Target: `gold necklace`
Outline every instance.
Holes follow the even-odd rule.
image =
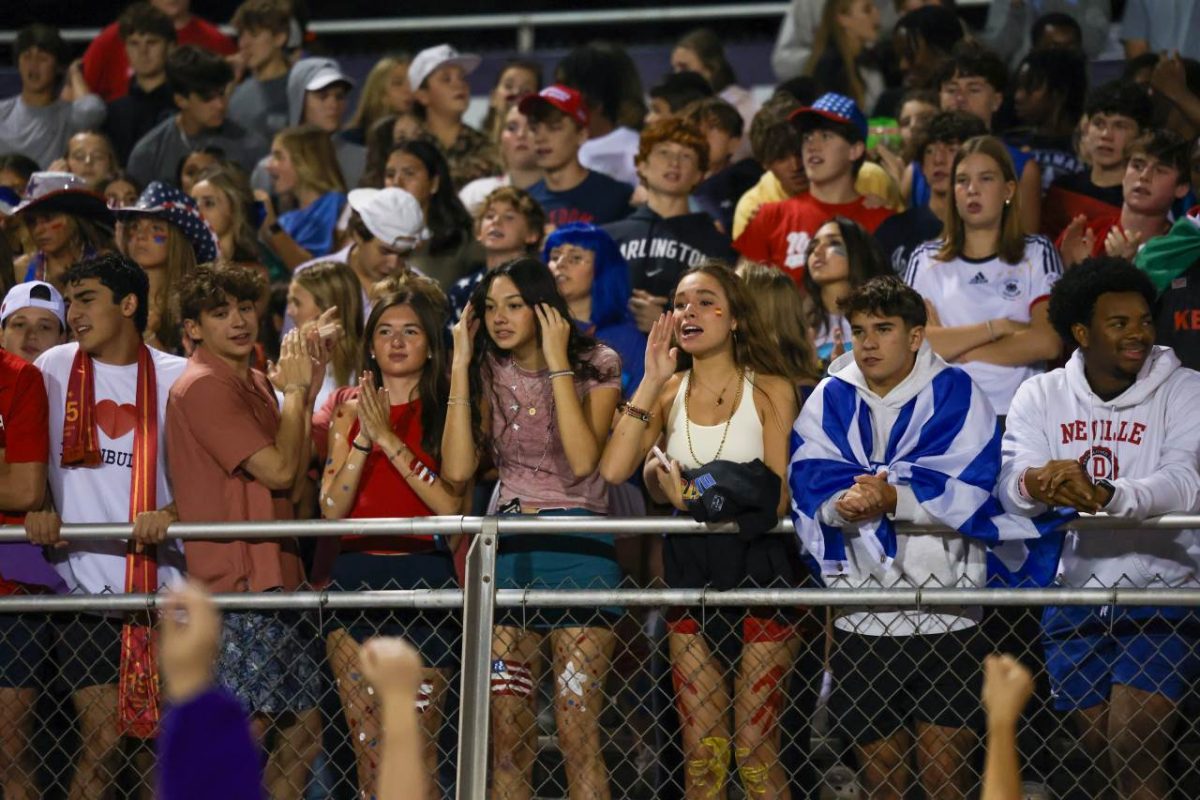
[[[720,443],[714,456],[708,461],[703,461],[696,456],[693,446],[690,428],[689,400],[692,388],[694,372],[688,374],[688,384],[684,399],[685,421],[685,432],[690,455],[696,464],[703,465],[719,459],[734,415],[740,404],[744,383],[744,370],[738,369],[738,386],[735,398],[728,418],[725,423]]]
[[[698,386],[712,396],[716,397],[715,404],[718,405],[723,405],[723,397],[728,388],[728,378],[723,385],[719,394],[715,392],[710,388],[697,380],[695,382]],[[691,383],[689,379],[689,388]]]

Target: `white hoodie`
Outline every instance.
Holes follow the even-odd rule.
[[[1196,416],[1200,408],[1200,373],[1183,367],[1171,348],[1154,347],[1134,382],[1124,393],[1106,402],[1094,394],[1086,378],[1082,351],[1076,351],[1065,367],[1028,379],[1015,394],[1007,419],[999,493],[1006,511],[1034,517],[1047,507],[1021,494],[1018,483],[1024,470],[1061,459],[1081,460],[1092,479],[1109,479],[1116,490],[1104,513],[1138,520],[1169,513],[1195,512],[1200,506],[1200,426]],[[1060,582],[1071,587],[1170,586],[1196,581],[1200,560],[1200,537],[1196,530],[1142,530],[1117,528],[1068,532],[1059,566]]]
[[[829,580],[832,588],[897,588],[922,586],[928,588],[980,588],[986,585],[986,546],[958,533],[896,534],[897,550],[892,564],[881,568],[871,551],[865,548],[857,526],[842,519],[835,507],[844,492],[833,496],[820,507],[821,522],[844,531],[848,574]],[[924,342],[918,352],[913,370],[883,398],[870,389],[851,352],[841,355],[830,365],[829,374],[856,387],[858,397],[867,403],[871,411],[873,449],[871,461],[882,462],[893,426],[903,407],[949,365]],[[913,608],[851,613],[834,620],[837,628],[861,634],[898,636],[941,633],[968,628],[980,618],[979,608],[943,608],[939,614]],[[911,487],[896,484],[897,509],[890,519],[924,525],[937,524],[916,499]]]

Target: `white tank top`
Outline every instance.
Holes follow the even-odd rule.
[[[763,429],[754,400],[753,374],[747,371],[744,376],[740,402],[734,412],[723,447],[721,443],[725,430],[725,422],[709,426],[689,422],[686,417],[684,399],[690,380],[690,369],[681,381],[666,424],[666,455],[679,461],[683,469],[695,469],[713,461],[720,446],[720,459],[737,463],[746,463],[763,458]],[[688,445],[688,433],[684,425],[690,427],[691,447],[699,461],[693,458]]]

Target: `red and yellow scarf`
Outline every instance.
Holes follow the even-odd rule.
[[[151,738],[156,734],[160,713],[160,685],[157,664],[156,637],[150,612],[139,612],[128,617],[122,629],[119,680],[119,728],[123,734],[139,738]],[[129,521],[134,521],[139,513],[157,510],[156,490],[158,446],[158,427],[156,374],[150,350],[143,345],[139,351],[137,365],[136,411],[129,510]],[[62,467],[95,467],[101,463],[92,358],[79,349],[72,364],[65,402]],[[154,593],[157,589],[157,565],[155,551],[137,552],[135,542],[129,540],[126,553],[125,593]]]

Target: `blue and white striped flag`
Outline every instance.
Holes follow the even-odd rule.
[[[994,412],[983,394],[963,370],[951,366],[941,371],[915,396],[903,406],[889,436],[882,463],[869,459],[874,450],[871,411],[852,384],[835,377],[827,378],[807,400],[793,430],[789,478],[793,519],[802,551],[821,577],[847,574],[846,546],[841,529],[820,522],[819,509],[829,498],[853,485],[854,477],[886,469],[891,483],[908,485],[926,512],[943,524],[989,545],[988,565],[989,583],[1014,586],[1047,586],[1055,577],[1063,537],[1054,531],[1075,512],[1052,512],[1034,520],[1006,513],[992,494],[1000,469],[1001,432]],[[859,530],[876,563],[886,568],[897,553],[894,525],[886,516],[860,525]]]

